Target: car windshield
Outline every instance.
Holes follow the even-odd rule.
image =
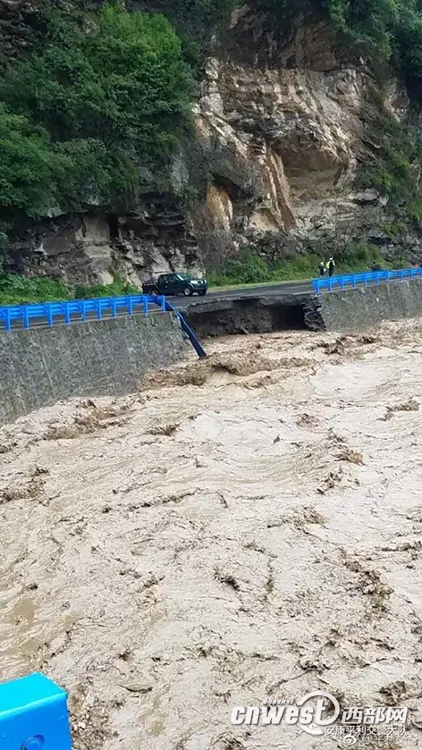
[[[179,273],[181,274],[177,274],[177,278],[182,281],[190,281],[192,277],[188,274],[186,273]]]

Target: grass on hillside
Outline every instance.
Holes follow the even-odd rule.
[[[120,296],[139,293],[139,290],[117,277],[112,284],[104,285],[72,285],[49,278],[27,278],[18,274],[4,273],[0,275],[0,305],[6,305],[36,303],[105,297]]]
[[[310,280],[319,276],[319,265],[322,258],[316,254],[298,255],[271,265],[255,252],[246,250],[237,257],[226,262],[225,266],[218,272],[211,271],[207,275],[210,288],[231,288],[240,286],[273,284],[279,282],[300,281]],[[391,269],[393,265],[385,261],[381,256],[378,248],[364,243],[358,243],[350,248],[347,259],[336,259],[336,274],[358,272],[375,269]],[[404,259],[397,259],[398,268],[406,264]]]

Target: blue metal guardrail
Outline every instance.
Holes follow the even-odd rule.
[[[50,327],[58,323],[69,325],[76,315],[82,322],[86,322],[88,315],[100,321],[105,313],[115,319],[119,315],[125,315],[142,314],[147,317],[152,306],[159,307],[162,312],[170,311],[174,313],[198,354],[202,358],[207,356],[193,331],[189,326],[180,312],[167,302],[165,296],[149,296],[140,294],[121,297],[99,298],[61,302],[50,302],[38,304],[0,306],[0,327],[9,332],[12,330],[13,324],[22,323],[25,330],[29,329],[32,322],[43,320]]]
[[[142,312],[146,317],[149,313],[151,304],[159,305],[164,312],[166,308],[166,298],[162,296],[131,295],[121,297],[99,298],[61,302],[49,302],[37,304],[29,304],[5,306],[0,306],[0,319],[7,331],[11,330],[13,323],[22,322],[24,329],[29,329],[32,320],[38,319],[44,319],[49,327],[55,324],[58,317],[62,318],[65,324],[70,325],[73,316],[80,316],[81,321],[85,322],[89,314],[93,314],[97,319],[101,320],[104,313],[110,314],[114,319],[120,313],[132,315],[136,312]]]
[[[71,750],[71,740],[67,704],[67,694],[53,682],[41,674],[34,674],[30,676],[0,685],[0,747],[4,750]]]
[[[422,267],[390,271],[384,271],[366,272],[336,276],[331,277],[314,279],[312,283],[315,292],[341,290],[347,288],[357,288],[360,284],[369,285],[373,283],[377,285],[392,280],[411,279],[417,277],[422,277]]]

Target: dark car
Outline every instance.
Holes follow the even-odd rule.
[[[206,294],[208,286],[206,279],[197,279],[186,273],[173,273],[169,274],[164,274],[159,276],[156,282],[145,282],[142,287],[144,294],[151,295],[155,294],[162,295],[175,296],[181,294],[185,296],[190,296],[196,293],[202,296]]]

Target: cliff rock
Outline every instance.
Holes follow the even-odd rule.
[[[308,244],[346,227],[353,234],[372,229],[372,215],[382,206],[377,191],[357,191],[353,187],[355,171],[371,150],[370,133],[381,95],[393,115],[400,119],[409,107],[405,90],[392,78],[385,82],[382,93],[365,61],[339,55],[331,26],[317,15],[299,19],[288,34],[275,28],[270,15],[245,4],[233,16],[230,28],[214,46],[194,108],[196,141],[175,157],[173,184],[163,193],[156,184],[150,184],[130,211],[114,212],[103,206],[88,206],[85,214],[50,217],[40,224],[26,227],[12,245],[7,258],[7,268],[32,275],[47,275],[86,283],[109,282],[115,270],[136,285],[152,273],[181,269],[197,271],[205,266],[216,267],[243,242],[265,242],[280,256],[306,251]],[[14,29],[25,28],[25,16],[33,12],[32,4],[21,0],[3,0],[0,4],[6,53]],[[25,46],[25,33],[17,33],[17,49]]]
[[[258,14],[245,5],[234,18],[229,36],[219,50],[219,55],[209,60],[196,112],[197,135],[212,177],[206,201],[200,212],[203,224],[201,238],[208,262],[242,236],[254,241],[268,231],[277,236],[281,251],[300,250],[303,244],[342,227],[356,225],[356,232],[371,219],[371,212],[380,206],[380,196],[374,191],[356,192],[353,187],[357,168],[374,146],[369,141],[372,123],[376,115],[380,97],[393,115],[400,119],[408,109],[407,94],[394,78],[386,82],[381,92],[364,60],[338,59],[333,32],[329,24],[314,17],[300,21],[287,40],[276,41],[273,31],[267,31],[268,14]]]

